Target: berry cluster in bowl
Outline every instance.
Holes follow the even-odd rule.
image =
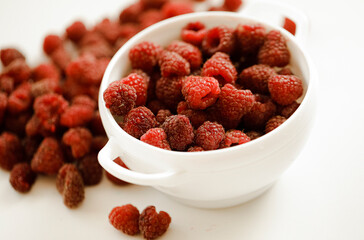
[[[239,24],[234,28],[220,25],[207,29],[201,21],[187,23],[181,30],[180,37],[164,47],[149,41],[142,41],[129,50],[130,72],[118,80],[111,82],[103,94],[105,105],[114,116],[121,128],[130,135],[144,142],[163,149],[189,152],[213,150],[230,147],[246,143],[275,129],[291,116],[300,105],[299,100],[303,94],[303,81],[292,72],[290,65],[290,52],[287,46],[287,39],[277,30],[268,31],[260,24]]]

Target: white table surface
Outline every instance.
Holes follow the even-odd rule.
[[[98,186],[86,188],[86,199],[78,209],[70,210],[63,205],[61,197],[56,190],[54,178],[41,176],[28,194],[20,194],[13,190],[8,181],[9,173],[0,169],[0,239],[89,239],[142,239],[141,236],[129,237],[115,230],[108,222],[108,214],[114,206],[132,203],[141,210],[148,205],[155,205],[158,210],[164,210],[170,213],[172,220],[169,230],[161,239],[228,239],[267,240],[340,240],[344,239],[357,240],[364,240],[364,106],[363,102],[364,88],[364,33],[363,29],[364,17],[364,0],[331,1],[327,0],[279,0],[301,9],[308,15],[311,25],[306,48],[317,67],[319,76],[319,103],[316,122],[309,141],[300,156],[281,178],[274,187],[258,199],[236,207],[214,210],[192,208],[175,202],[153,188],[131,185],[123,187],[114,186],[105,178]],[[30,65],[34,65],[42,61],[41,46],[44,36],[49,33],[60,33],[68,25],[78,18],[91,23],[97,22],[104,17],[117,17],[124,5],[128,5],[132,1],[124,0],[90,1],[84,0],[73,1],[69,0],[58,1],[39,0],[0,0],[0,48],[15,46],[25,54]]]

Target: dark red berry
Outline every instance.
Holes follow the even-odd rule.
[[[29,163],[19,163],[15,165],[11,171],[10,176],[10,180],[9,178],[10,183],[15,190],[19,192],[24,193],[29,192],[32,186],[36,179],[36,173],[32,171],[31,167],[30,167]]]
[[[246,54],[249,53],[254,53],[261,47],[264,42],[265,38],[265,28],[261,25],[258,24],[254,25],[242,24],[238,24],[238,25],[235,30],[235,33],[239,47],[242,53]]]
[[[295,100],[294,102],[290,104],[285,106],[281,109],[280,110],[280,115],[286,118],[289,118],[297,109],[300,105],[300,103],[297,103]]]
[[[168,117],[162,125],[161,128],[163,128],[167,136],[168,141],[172,149],[181,151],[186,149],[188,145],[190,145],[193,141],[194,137],[193,128],[187,116],[181,115],[174,115],[169,117]]]
[[[230,28],[224,25],[220,25],[209,29],[206,34],[202,43],[202,48],[205,53],[210,56],[217,52],[223,52],[229,54],[233,51],[234,46],[235,42],[234,38],[233,29]]]
[[[3,71],[4,75],[5,75],[12,78],[13,79],[15,84],[18,84],[27,81],[31,76],[31,69],[25,61],[25,60],[21,58],[16,58],[18,59],[13,60],[10,64],[5,67],[4,67]]]
[[[67,76],[80,83],[87,84],[100,84],[105,70],[103,66],[101,66],[99,60],[94,56],[90,54],[84,54],[71,62],[67,67],[66,72]]]
[[[30,110],[33,99],[31,92],[31,87],[32,87],[31,83],[27,82],[24,82],[15,89],[11,94],[8,99],[8,108],[7,106],[8,111],[12,114],[18,114],[25,111]]]
[[[202,147],[198,146],[190,146],[192,147],[188,148],[187,152],[200,152],[205,151]]]
[[[200,110],[191,109],[185,101],[182,101],[178,104],[177,109],[177,113],[181,115],[184,115],[188,117],[190,121],[192,126],[196,129],[206,121],[207,121],[208,117],[208,116],[207,112]]]
[[[252,140],[256,139],[264,135],[263,134],[262,132],[255,131],[253,130],[251,131],[246,132],[246,135]]]
[[[154,239],[163,235],[167,230],[171,222],[171,218],[167,212],[161,211],[158,214],[154,206],[147,206],[140,215],[139,220],[139,228],[141,233],[145,239]]]
[[[72,41],[77,43],[78,42],[80,41],[87,31],[86,27],[83,22],[79,21],[76,21],[71,24],[71,25],[66,28],[66,32],[67,38],[68,38]]]
[[[78,127],[74,128],[70,128],[67,132],[65,132],[62,138],[62,142],[67,146],[71,147],[72,156],[77,159],[77,158],[81,158],[88,154],[89,153],[91,149],[92,139],[92,135],[90,131],[86,128],[82,127]]]
[[[269,93],[268,86],[268,79],[272,76],[276,75],[276,74],[275,70],[267,65],[257,64],[259,65],[254,65],[243,70],[239,76],[239,83],[241,83],[244,87],[245,88],[249,89],[254,93],[268,94]]]
[[[5,49],[1,49],[0,54],[0,58],[2,63],[4,67],[8,66],[11,62],[17,59],[21,59],[25,60],[25,58],[23,54],[18,50],[14,48],[7,48]]]
[[[271,97],[274,101],[281,105],[287,105],[291,104],[299,98],[303,93],[303,83],[301,79],[295,76],[291,75],[274,75],[276,76],[271,76],[268,81],[268,86]]]
[[[23,148],[21,144],[21,142],[18,136],[10,132],[3,132],[0,136],[0,167],[6,170],[10,171],[13,167],[16,164],[24,160],[23,157]]]
[[[240,145],[250,141],[250,138],[243,132],[239,130],[230,130],[226,132],[224,140],[221,142],[220,147],[221,148],[225,148]]]
[[[215,122],[206,121],[206,122],[201,125],[196,131],[195,142],[198,146],[200,146],[205,150],[211,150],[218,149],[220,145],[220,143],[224,140],[225,136],[225,131],[223,126]]]
[[[143,106],[132,109],[132,110],[126,115],[124,124],[123,125],[123,129],[129,134],[134,137],[139,139],[140,137],[150,129],[156,127],[158,124],[154,115],[149,109]]]
[[[173,114],[169,111],[171,110],[165,109],[161,109],[161,111],[160,109],[156,115],[156,119],[160,125],[163,124],[166,119],[167,118]]]
[[[183,100],[183,95],[181,91],[182,89],[182,84],[184,77],[180,77],[168,78],[163,77],[159,79],[158,79],[156,83],[156,95],[159,100],[171,110],[175,109],[179,102]]]
[[[109,220],[112,225],[117,229],[128,235],[135,235],[139,233],[139,218],[140,214],[138,209],[134,206],[132,204],[128,204],[126,205],[125,205],[113,208],[109,214]]]
[[[125,185],[129,184],[129,183],[122,180],[118,178],[117,178],[106,171],[106,175],[107,179],[113,183],[113,184],[122,186]],[[120,166],[125,168],[128,169],[129,169],[121,159],[122,158],[118,157],[112,161],[114,161],[114,162]]]
[[[265,133],[271,132],[272,131],[278,127],[286,121],[286,118],[279,115],[277,115],[273,117],[267,121],[265,128]]]
[[[89,97],[85,95],[79,95],[72,100],[72,105],[66,108],[65,111],[61,114],[60,119],[60,124],[67,127],[72,128],[77,127],[84,126],[90,122],[93,118],[94,116],[94,112],[96,108],[96,102],[92,99]]]

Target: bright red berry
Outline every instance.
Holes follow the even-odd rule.
[[[61,48],[63,47],[63,43],[61,38],[57,35],[51,34],[49,35],[48,35],[44,38],[43,47],[44,52],[48,55],[51,55],[56,49]]]
[[[74,42],[79,42],[85,34],[87,31],[86,27],[83,22],[79,21],[74,21],[70,26],[66,28],[66,34],[69,39]]]
[[[185,76],[190,74],[190,65],[188,61],[180,55],[178,53],[170,51],[163,51],[160,55],[159,60],[159,64],[161,72],[162,77],[168,77]]]
[[[136,73],[132,73],[127,76],[121,79],[119,83],[124,84],[133,87],[136,91],[137,99],[136,97],[135,105],[138,106],[145,105],[147,98],[147,90],[149,79],[148,75],[144,76]]]
[[[171,150],[170,146],[167,140],[167,136],[165,132],[162,128],[151,128],[153,129],[149,129],[146,133],[141,136],[140,140],[153,146],[168,150]]]
[[[131,204],[127,204],[125,205],[113,208],[109,214],[109,220],[112,225],[117,229],[128,235],[135,235],[139,233],[139,218],[140,214],[138,209],[134,206]]]
[[[270,77],[268,81],[268,85],[269,91],[273,100],[279,104],[282,105],[287,105],[291,104],[301,96],[303,92],[303,83],[301,79],[295,76],[291,75],[277,75]]]
[[[62,138],[62,142],[67,146],[71,148],[72,156],[77,159],[83,157],[89,153],[91,149],[92,139],[92,135],[90,131],[87,128],[83,127],[78,127],[74,128],[70,128],[67,132],[65,132]]]
[[[202,62],[202,55],[200,50],[195,46],[189,43],[183,41],[177,40],[176,40],[167,46],[166,50],[178,53],[178,54],[184,58],[190,63],[191,69],[196,69],[200,67]]]

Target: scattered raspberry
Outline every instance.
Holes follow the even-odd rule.
[[[31,70],[29,66],[27,64],[24,59],[20,58],[13,60],[12,62],[3,69],[3,73],[9,77],[13,78],[15,84],[18,84],[26,81],[29,80],[29,79],[31,75]]]
[[[62,92],[62,88],[60,84],[57,80],[51,79],[46,79],[48,78],[44,79],[43,79],[36,82],[31,85],[31,95],[35,98],[46,94],[53,93],[61,94]]]
[[[209,59],[204,63],[202,70],[202,75],[205,76],[209,77],[213,77],[218,80],[221,85],[226,85],[224,84],[229,83],[234,84],[237,78],[237,71],[235,67],[232,63],[228,55],[224,53],[220,52],[217,52]]]
[[[43,47],[44,52],[48,55],[51,55],[56,49],[61,48],[63,47],[63,43],[61,38],[57,35],[51,34],[49,35],[48,35],[44,38]]]
[[[286,44],[286,40],[282,34],[279,31],[273,30],[267,34],[264,42],[258,53],[258,62],[261,64],[265,64],[271,66],[275,66],[282,67],[288,64],[290,60],[290,53],[288,49]]]
[[[86,55],[91,55],[98,59],[100,59],[104,58],[108,59],[112,57],[114,53],[114,50],[112,46],[100,34],[94,31],[93,32],[89,32],[85,34],[85,35],[81,40],[79,44],[79,56]]]
[[[192,44],[184,42],[179,40],[175,40],[175,41],[168,45],[166,49],[168,51],[176,52],[177,53],[189,62],[191,69],[196,69],[200,67],[202,63],[202,55],[200,50]]]
[[[184,78],[184,77],[167,78],[163,77],[156,81],[156,95],[159,100],[163,103],[170,109],[175,109],[179,102],[183,100],[183,96],[181,91],[182,89],[182,82]]]
[[[102,179],[103,169],[101,166],[98,162],[97,155],[95,154],[88,154],[79,161],[78,168],[83,180],[84,184],[87,186],[95,185],[99,183],[100,183],[101,179]]]
[[[197,145],[202,147],[205,150],[211,150],[218,149],[220,145],[220,143],[224,140],[225,136],[225,131],[223,126],[215,122],[206,121],[206,122],[199,127],[196,131],[195,141]]]
[[[31,92],[31,84],[28,82],[24,82],[15,89],[11,94],[8,99],[8,111],[12,114],[18,114],[25,111],[30,109],[33,100]]]
[[[0,59],[4,67],[8,66],[11,62],[17,59],[21,59],[25,60],[25,58],[23,54],[18,50],[14,48],[7,48],[5,49],[1,49],[0,54]]]
[[[215,78],[211,77],[188,76],[183,82],[182,88],[182,92],[190,108],[203,110],[215,103],[218,97],[220,92],[219,83]]]
[[[114,22],[112,21],[108,18],[104,18],[102,21],[94,26],[94,31],[100,33],[109,44],[115,44],[115,43],[119,36],[119,26],[120,26],[118,22]]]
[[[198,21],[197,22],[193,22],[189,23],[182,29],[181,33],[181,37],[184,42],[190,43],[196,46],[201,46],[203,40],[205,36],[207,31],[204,24]]]
[[[117,229],[128,235],[135,235],[139,233],[139,218],[140,214],[138,209],[134,206],[130,204],[120,206],[112,209],[109,215],[109,220],[112,225]]]
[[[250,138],[243,132],[239,130],[230,130],[226,132],[224,140],[221,142],[220,147],[221,148],[225,148],[240,145],[250,141]]]
[[[51,59],[54,64],[63,71],[66,71],[66,69],[72,58],[70,53],[66,51],[66,49],[62,47],[59,47],[52,52],[50,56]]]
[[[122,10],[119,16],[119,21],[121,24],[129,22],[137,22],[140,15],[144,9],[143,9],[144,7],[142,3],[141,2],[137,2],[135,3],[130,5]]]
[[[162,15],[164,19],[169,18],[176,16],[194,12],[192,3],[188,1],[170,1],[163,5],[162,10],[161,8],[162,14]]]
[[[123,127],[124,131],[136,138],[140,139],[139,138],[150,129],[156,127],[158,124],[153,113],[147,108],[143,106],[132,109],[132,110],[128,111],[130,112],[126,115],[125,120]]]
[[[39,146],[31,161],[31,167],[34,172],[46,174],[51,175],[55,175],[64,163],[64,157],[62,149],[60,143],[54,137],[48,137],[43,139],[43,140]]]
[[[303,91],[303,85],[302,80],[295,76],[291,75],[276,75],[271,77],[270,77],[268,81],[268,85],[269,91],[273,100],[279,104],[282,105],[288,105],[292,103],[296,100],[302,95]]]
[[[9,95],[14,90],[15,86],[14,80],[13,78],[6,75],[0,75],[0,91],[1,91],[8,94]]]
[[[162,128],[151,128],[153,129],[149,129],[146,133],[141,136],[140,140],[144,142],[153,146],[168,150],[171,150],[170,146],[167,140],[167,136],[165,132]]]
[[[72,152],[72,156],[77,159],[83,157],[90,152],[91,148],[92,140],[92,135],[90,131],[86,128],[80,127],[76,127],[78,128],[71,128],[66,132],[64,134],[62,138],[62,141],[65,145],[70,147]]]
[[[296,30],[296,26],[295,22],[290,19],[291,18],[285,17],[284,19],[283,28],[285,29],[293,35],[295,35]]]
[[[122,40],[126,40],[129,39],[139,32],[141,30],[139,25],[135,23],[124,23],[119,26],[119,33],[120,41],[126,43]],[[117,43],[113,44],[116,46],[117,46]],[[118,50],[121,46],[120,47],[116,49]]]
[[[147,106],[155,115],[157,114],[159,110],[166,109],[167,107],[159,100],[151,100],[153,101],[148,101]]]
[[[294,102],[290,104],[283,107],[280,111],[280,115],[286,118],[289,118],[297,109],[300,105],[300,103],[297,103],[295,100]]]
[[[161,72],[162,77],[168,77],[185,76],[190,74],[190,65],[188,61],[180,55],[178,53],[169,51],[164,51],[160,54],[159,59],[159,64]]]
[[[21,142],[18,136],[10,132],[5,132],[4,130],[0,136],[0,167],[6,170],[10,171],[13,167],[16,164],[24,160],[23,153],[23,148],[21,144]]]
[[[71,62],[67,67],[66,72],[67,76],[80,83],[89,84],[100,84],[104,73],[104,67],[100,67],[100,63],[99,62],[96,58],[95,56],[88,54],[84,54]]]
[[[246,135],[252,140],[256,139],[262,136],[263,134],[262,132],[254,131],[253,130],[251,131],[246,132]]]
[[[243,0],[224,0],[223,6],[229,11],[237,11],[239,9],[243,2],[241,1]]]
[[[143,76],[142,74],[132,73],[126,77],[121,79],[119,83],[124,84],[133,87],[136,91],[137,98],[136,99],[135,104],[136,106],[140,106],[145,105],[147,98],[147,90],[149,79],[148,75]]]
[[[267,65],[257,64],[259,65],[254,65],[243,70],[239,76],[240,83],[246,88],[250,89],[252,92],[256,93],[267,94],[269,93],[268,86],[268,79],[272,76],[276,75],[276,74],[275,70]]]
[[[139,227],[140,231],[145,239],[154,239],[163,235],[167,230],[171,222],[171,218],[167,212],[161,211],[158,214],[154,206],[147,206],[140,215],[139,220]]]
[[[198,152],[205,151],[202,147],[198,146],[190,146],[192,147],[188,148],[187,152]]]
[[[145,41],[145,42],[140,43],[133,47],[131,49],[129,53],[129,58],[133,69],[141,69],[147,73],[151,72],[158,62],[158,57],[162,49],[159,45],[153,44],[155,43]]]
[[[237,41],[239,45],[239,49],[245,54],[250,53],[254,53],[263,45],[265,38],[266,31],[264,27],[261,25],[255,24],[257,25],[238,24],[238,25],[235,30],[235,34],[237,38]]]
[[[266,124],[265,129],[265,133],[271,132],[272,131],[282,124],[286,121],[286,118],[279,115],[277,115],[268,120],[268,122]]]
[[[178,104],[177,109],[177,113],[181,115],[184,115],[188,117],[190,121],[192,126],[196,129],[206,121],[207,121],[208,117],[207,113],[206,112],[201,110],[197,110],[191,109],[185,101],[182,101]]]
[[[9,178],[10,183],[15,190],[19,192],[24,193],[29,192],[32,186],[36,179],[36,175],[37,174],[32,171],[30,166],[29,163],[17,163],[12,169],[10,175],[10,180]]]
[[[127,182],[126,182],[115,177],[106,171],[106,175],[107,179],[111,181],[113,183],[117,185],[125,185],[129,183]],[[117,158],[113,160],[114,162],[120,166],[125,168],[128,169],[129,169],[125,164],[120,158],[121,157],[117,157]]]
[[[141,28],[143,29],[152,25],[164,19],[163,18],[161,11],[156,9],[150,9],[146,11],[145,11],[140,15],[139,20]]]
[[[87,96],[83,95],[79,95],[73,99],[72,104],[71,106],[67,107],[60,117],[60,125],[65,126],[71,128],[77,127],[84,126],[90,122],[93,118],[94,116],[94,112],[96,108],[96,103],[94,100]]]
[[[186,149],[186,147],[192,143],[194,138],[193,128],[189,120],[186,116],[182,115],[174,115],[169,117],[168,117],[161,127],[161,129],[162,127],[167,135],[167,137],[168,141],[172,149],[181,151]]]
[[[87,31],[86,27],[83,22],[79,21],[74,21],[70,26],[66,28],[66,34],[67,38],[76,43],[80,41]]]
[[[210,56],[217,52],[223,52],[229,54],[231,53],[234,47],[235,42],[234,38],[233,29],[223,25],[219,25],[221,26],[214,27],[208,30],[204,39],[202,43],[202,48],[205,53]]]
[[[161,109],[161,111],[160,109],[156,115],[156,119],[160,125],[163,124],[166,119],[167,118],[173,114],[169,111],[171,110],[165,109]]]
[[[0,127],[2,123],[4,118],[5,113],[7,108],[8,102],[8,98],[6,94],[7,93],[0,92]]]

